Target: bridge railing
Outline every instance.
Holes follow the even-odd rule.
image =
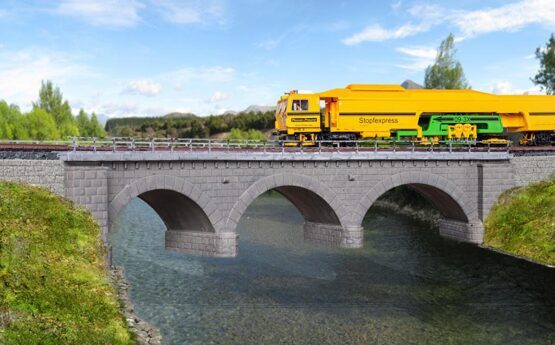
[[[133,138],[117,137],[97,138],[73,137],[68,140],[0,140],[0,150],[15,149],[21,148],[41,150],[66,151],[121,152],[125,151],[162,152],[186,151],[193,152],[201,151],[216,152],[284,152],[306,153],[333,152],[459,152],[508,152],[511,146],[509,142],[496,143],[489,141],[468,140],[464,141],[435,141],[415,140],[411,141],[378,139],[366,140],[319,140],[308,142],[303,142],[292,140],[241,140],[237,139],[161,138]]]

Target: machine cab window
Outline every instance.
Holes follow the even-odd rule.
[[[304,99],[300,99],[302,100],[293,100],[292,103],[292,111],[308,111],[309,107],[309,103],[308,100]]]

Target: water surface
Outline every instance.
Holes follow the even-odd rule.
[[[372,209],[365,218],[365,248],[355,250],[322,248],[303,243],[302,217],[290,203],[281,197],[266,195],[257,199],[249,208],[237,226],[240,235],[239,256],[234,259],[201,258],[164,250],[164,225],[151,208],[139,199],[133,200],[121,213],[110,235],[114,263],[125,268],[130,287],[130,295],[138,315],[161,329],[165,344],[555,344],[555,271],[530,264],[468,245],[451,242],[438,236],[437,230],[387,211]]]

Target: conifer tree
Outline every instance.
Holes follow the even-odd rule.
[[[428,67],[425,72],[425,88],[430,89],[468,89],[470,87],[466,80],[462,66],[455,58],[456,50],[454,44],[454,37],[452,33],[447,38],[441,42],[434,64]]]

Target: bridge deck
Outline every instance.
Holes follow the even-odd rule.
[[[205,152],[118,152],[83,152],[78,151],[59,153],[60,160],[70,162],[133,161],[349,161],[372,160],[425,160],[429,161],[462,160],[466,161],[473,160],[509,160],[514,156],[507,152],[408,152],[404,151],[388,152],[361,151],[357,152],[283,152],[223,152],[219,151]]]

